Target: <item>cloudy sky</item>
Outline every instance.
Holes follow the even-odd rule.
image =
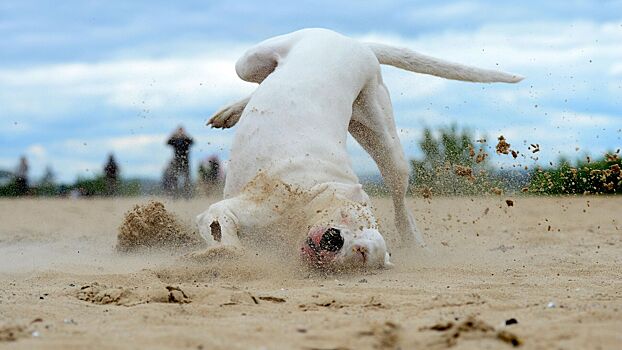
[[[212,130],[203,125],[208,116],[222,105],[249,94],[256,86],[238,80],[234,70],[235,60],[248,46],[269,37],[307,27],[325,27],[362,40],[399,45],[445,59],[525,75],[526,79],[518,85],[460,83],[384,67],[385,81],[392,93],[397,123],[407,155],[418,157],[417,141],[424,126],[436,127],[454,123],[491,138],[503,134],[516,149],[526,153],[529,142],[541,144],[540,163],[545,164],[563,155],[575,158],[589,153],[596,156],[622,145],[622,1],[523,1],[519,3],[492,1],[229,1],[48,1],[2,0],[0,8],[0,168],[14,169],[21,154],[28,157],[35,180],[47,165],[52,166],[60,180],[67,181],[101,172],[107,153],[115,152],[125,176],[158,177],[172,153],[164,144],[166,137],[178,125],[183,123],[197,142],[192,154],[193,164],[215,152],[226,160],[233,131]],[[355,169],[362,174],[376,171],[372,162],[357,146],[350,145]],[[509,166],[509,160],[494,156],[494,163]]]

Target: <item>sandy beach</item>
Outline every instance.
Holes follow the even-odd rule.
[[[327,275],[301,268],[298,264],[259,251],[236,259],[192,264],[179,259],[180,252],[165,251],[126,255],[115,251],[117,230],[126,211],[148,198],[104,199],[38,199],[0,200],[0,348],[13,349],[330,349],[500,349],[518,347],[528,349],[617,349],[622,341],[622,197],[525,197],[493,196],[489,197],[413,199],[409,203],[431,250],[404,250],[396,245],[389,198],[374,198],[375,209],[393,254],[394,269]],[[188,224],[215,199],[198,198],[188,201],[162,200],[168,209]]]

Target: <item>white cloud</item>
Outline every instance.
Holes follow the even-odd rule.
[[[203,55],[161,59],[132,59],[98,63],[68,63],[24,68],[0,70],[0,99],[3,105],[3,114],[28,115],[36,120],[52,114],[63,114],[84,108],[84,98],[94,98],[102,103],[111,107],[134,110],[150,109],[154,111],[207,106],[213,105],[215,101],[224,101],[233,99],[251,92],[256,86],[240,80],[234,72],[235,58],[230,53],[219,57]]]
[[[612,125],[622,125],[622,115],[617,117],[609,115],[595,113],[591,114],[572,112],[555,112],[550,118],[551,125],[561,125],[569,127],[604,127]]]
[[[486,25],[474,31],[449,31],[423,35],[415,38],[407,38],[385,33],[370,33],[359,38],[364,41],[375,41],[410,48],[437,57],[461,63],[491,68],[505,69],[529,76],[528,72],[537,71],[542,75],[552,71],[567,68],[582,70],[590,67],[589,63],[590,58],[594,64],[590,66],[608,69],[614,62],[619,62],[622,55],[622,31],[618,29],[619,23],[596,23],[584,21],[566,22],[536,22],[525,21],[502,24]],[[569,66],[573,64],[582,66]]]
[[[37,159],[42,159],[46,157],[47,155],[47,151],[45,147],[40,144],[34,144],[27,148],[27,152],[28,156],[33,157]]]
[[[162,134],[149,134],[145,135],[136,135],[117,137],[106,140],[106,142],[110,149],[119,152],[119,151],[123,152],[139,150],[139,153],[144,148],[154,145],[159,144],[163,144],[166,139],[166,135]]]
[[[497,129],[488,130],[489,139],[487,143],[496,145],[497,141],[497,137],[503,135],[506,140],[514,147],[524,147],[525,148],[532,143],[536,144],[555,144],[568,138],[564,135],[557,132],[551,127],[547,128],[547,127],[524,125],[515,125]]]
[[[48,144],[45,148],[40,144],[32,144],[27,149],[27,155],[31,164],[31,175],[35,178],[42,174],[46,165],[52,165],[56,171],[60,180],[65,181],[73,181],[76,175],[83,176],[92,176],[101,172],[108,153],[114,153],[123,175],[128,177],[143,176],[154,178],[159,178],[162,171],[172,157],[172,149],[165,144],[170,134],[164,133],[150,133],[121,136],[90,138],[88,140],[72,138]],[[193,166],[203,158],[216,153],[221,159],[225,159],[231,146],[232,136],[231,131],[211,130],[207,129],[204,133],[193,135],[195,143],[191,151],[191,161]],[[9,159],[6,163],[7,167],[17,161]]]
[[[439,94],[446,90],[447,81],[439,78],[425,75],[415,74],[391,67],[383,67],[383,80],[389,91],[394,101],[401,100],[419,100]]]
[[[211,106],[232,100],[253,90],[255,85],[242,82],[235,74],[234,62],[242,51],[240,43],[223,43],[220,48],[213,48],[211,55],[196,53],[192,55],[154,59],[121,59],[98,63],[72,63],[0,70],[0,101],[6,115],[16,114],[27,115],[34,119],[47,117],[51,114],[61,114],[83,107],[85,98],[93,98],[112,107],[136,110],[148,109],[152,111]],[[365,41],[375,41],[408,47],[445,59],[490,68],[500,67],[526,75],[528,79],[541,78],[554,71],[580,76],[582,71],[606,68],[608,74],[621,74],[622,34],[613,23],[567,22],[537,23],[524,22],[485,26],[470,32],[441,32],[413,38],[406,38],[390,34],[372,33],[359,37]],[[384,68],[385,80],[395,101],[427,98],[446,93],[449,83],[442,79],[409,73],[390,68]],[[434,8],[435,12],[457,14],[474,10],[472,5],[463,2]],[[504,91],[502,97],[507,102],[516,102],[515,92]],[[425,13],[425,9],[417,9],[417,13]],[[540,91],[540,97],[547,91]],[[590,58],[595,64],[590,66]]]
[[[460,21],[464,18],[472,15],[477,12],[483,10],[479,4],[472,2],[456,2],[454,3],[436,4],[432,6],[417,6],[409,10],[402,15],[415,23],[420,25],[442,21],[447,21],[456,20]]]

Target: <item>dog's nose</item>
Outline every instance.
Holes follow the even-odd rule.
[[[335,228],[330,228],[325,231],[319,243],[320,248],[327,251],[334,252],[338,251],[342,248],[344,244],[344,240],[339,229]]]

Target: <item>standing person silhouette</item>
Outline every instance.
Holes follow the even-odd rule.
[[[105,193],[107,196],[111,196],[116,195],[118,190],[118,186],[119,168],[113,154],[111,153],[108,158],[108,160],[104,168],[105,180],[105,186],[106,184]]]
[[[20,157],[20,162],[17,168],[15,173],[15,177],[16,195],[21,196],[28,194],[29,185],[28,184],[28,168],[29,168],[27,160],[25,156]]]
[[[162,181],[161,186],[165,194],[171,196],[175,195],[177,187],[176,181],[177,181],[175,172],[174,167],[174,160],[171,159],[164,170],[162,177]]]
[[[185,197],[190,197],[192,193],[189,164],[189,150],[193,143],[193,139],[187,135],[183,127],[180,126],[167,141],[167,144],[174,148],[174,154],[173,165],[176,192],[176,195],[182,195]],[[179,184],[179,178],[182,177],[183,185]]]
[[[199,176],[200,182],[202,186],[204,194],[209,195],[214,194],[216,190],[220,188],[220,167],[221,169],[220,161],[217,155],[212,155],[201,163],[199,167]]]

